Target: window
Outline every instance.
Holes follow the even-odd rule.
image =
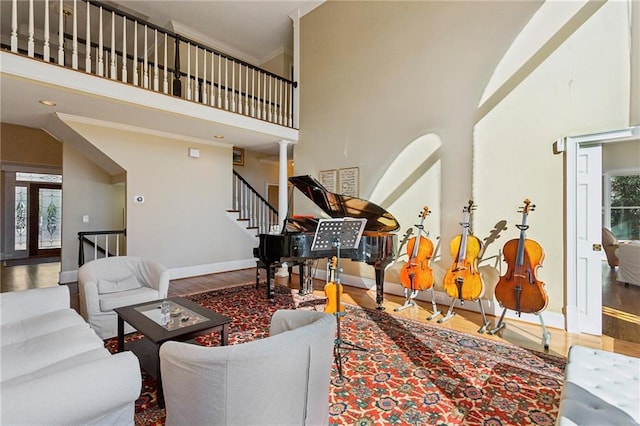
[[[612,171],[605,173],[603,189],[604,189],[604,215],[603,222],[604,226],[609,228],[619,240],[636,240],[640,239],[640,170],[630,170]]]

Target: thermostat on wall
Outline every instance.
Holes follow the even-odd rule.
[[[134,195],[134,202],[137,203],[144,203],[145,199],[144,196],[140,195],[136,195],[135,197]]]

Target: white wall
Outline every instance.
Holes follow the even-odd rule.
[[[301,111],[300,140],[295,152],[296,174],[317,174],[321,170],[356,166],[360,168],[360,196],[382,205],[399,219],[403,231],[412,226],[422,206],[427,204],[434,213],[424,224],[433,236],[442,236],[442,260],[434,265],[438,290],[442,269],[450,266],[449,241],[460,232],[461,211],[471,197],[479,205],[472,218],[473,231],[481,240],[487,237],[498,220],[507,220],[508,228],[497,242],[488,248],[485,258],[496,254],[507,240],[518,235],[514,225],[521,222],[517,210],[526,196],[539,206],[531,218],[530,237],[541,243],[547,254],[539,277],[548,284],[549,311],[560,314],[564,301],[563,157],[552,153],[552,142],[560,137],[627,127],[629,98],[629,67],[627,3],[610,1],[603,6],[593,4],[581,11],[582,3],[570,2],[328,2],[301,18]],[[546,25],[526,26],[551,4],[556,9],[545,15]],[[347,273],[373,276],[372,268],[360,265],[347,268]],[[492,299],[494,282],[488,282],[486,297]],[[495,269],[489,275],[497,279]]]
[[[212,146],[152,135],[147,133],[119,129],[78,122],[67,122],[71,127],[126,170],[126,206],[127,254],[154,258],[176,272],[173,277],[216,272],[216,265],[228,265],[253,259],[252,250],[258,241],[244,233],[240,227],[226,216],[226,210],[231,208],[231,147]],[[189,158],[188,148],[200,149],[200,158]],[[134,203],[133,199],[137,194],[145,197],[144,203]],[[223,269],[235,269],[231,266]]]

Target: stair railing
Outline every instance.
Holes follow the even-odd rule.
[[[238,220],[247,222],[247,229],[256,229],[258,234],[263,233],[268,233],[273,225],[278,225],[278,211],[272,206],[240,175],[234,169],[233,174],[233,204],[232,211],[238,212],[239,216]]]
[[[115,8],[104,2],[92,0],[74,0],[72,4],[61,0],[21,1],[13,0],[10,12],[3,15],[2,22],[11,31],[2,32],[1,48],[26,56],[103,77],[217,108],[288,127],[293,127],[293,90],[297,87],[296,83],[194,41]]]
[[[125,245],[126,229],[123,230],[86,231],[78,232],[79,245],[78,256],[78,267],[82,266],[86,262],[100,258],[125,255]],[[85,246],[90,249],[85,251]]]

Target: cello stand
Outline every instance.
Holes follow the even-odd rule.
[[[344,383],[342,354],[351,350],[362,351],[366,351],[366,349],[349,342],[342,339],[341,332],[341,318],[347,314],[340,309],[341,304],[340,297],[341,290],[340,265],[341,246],[344,244],[348,249],[358,247],[359,242],[367,219],[359,219],[345,218],[343,219],[322,219],[319,221],[315,236],[312,245],[311,250],[326,250],[328,246],[337,248],[337,263],[335,272],[336,294],[336,304],[337,308],[334,314],[336,321],[336,338],[334,341],[334,358],[338,374],[338,378],[335,382],[338,386]]]
[[[426,319],[430,321],[434,319],[440,315],[442,315],[442,313],[437,307],[437,305],[435,301],[435,293],[433,285],[430,289],[431,295],[431,300],[432,310],[431,315]]]
[[[484,333],[487,329],[490,323],[487,319],[482,302],[482,299],[475,300],[478,302],[483,324],[477,333]],[[457,299],[453,299],[445,317],[442,318],[437,321],[438,323],[442,323],[449,320],[455,316],[455,314],[453,311]],[[462,306],[464,303],[464,299],[460,299]]]
[[[405,287],[404,291],[405,297],[405,301],[403,305],[395,308],[394,309],[395,312],[398,312],[407,308],[412,307],[416,305],[414,298],[418,295],[418,291],[416,290],[411,290]],[[412,279],[413,281],[413,276]]]
[[[542,331],[542,343],[545,351],[549,351],[550,339],[550,335],[547,329],[543,319],[542,312],[538,312],[540,313],[535,314],[539,319],[541,325]],[[489,330],[488,333],[490,335],[496,334],[496,333],[507,326],[504,322],[504,319],[507,308],[503,308],[503,311],[498,322],[494,328]]]

